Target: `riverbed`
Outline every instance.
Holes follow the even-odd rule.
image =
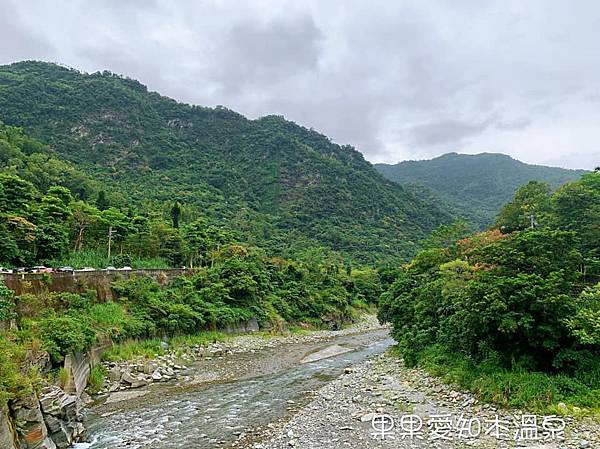
[[[153,385],[137,391],[126,400],[100,403],[88,410],[86,421],[90,443],[77,444],[77,448],[101,449],[136,448],[209,448],[226,447],[237,440],[260,434],[261,430],[291,414],[311,400],[311,394],[344,373],[345,368],[377,356],[385,351],[393,342],[385,328],[352,335],[341,335],[321,342],[288,344],[252,353],[235,354],[217,359],[199,361],[190,366],[183,380],[169,385]]]

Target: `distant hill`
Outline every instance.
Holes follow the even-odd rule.
[[[554,188],[569,181],[578,179],[585,171],[526,164],[503,154],[491,153],[483,153],[475,155],[449,153],[430,160],[406,161],[394,165],[384,164],[375,164],[375,168],[387,178],[401,184],[413,183],[426,186],[432,190],[460,215],[467,219],[478,228],[484,227],[492,223],[501,206],[512,198],[518,187],[532,180],[544,181]]]
[[[346,258],[363,263],[386,259],[402,260],[413,254],[417,241],[439,225],[452,219],[445,205],[429,195],[396,184],[384,178],[353,147],[336,145],[323,135],[274,115],[252,120],[223,107],[211,108],[183,104],[148,90],[137,81],[107,72],[86,74],[49,63],[22,62],[0,67],[0,119],[7,124],[22,127],[31,135],[49,145],[53,153],[98,180],[136,207],[167,215],[174,200],[184,203],[184,221],[203,216],[213,223],[223,223],[234,230],[243,242],[257,245],[284,256],[311,246],[325,246],[341,252]]]

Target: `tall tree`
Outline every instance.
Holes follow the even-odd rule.
[[[171,210],[171,214],[172,222],[174,228],[177,229],[179,228],[180,219],[181,215],[181,206],[179,202],[175,201]]]
[[[106,191],[102,190],[98,193],[98,196],[96,200],[96,206],[100,211],[104,211],[110,207],[110,204],[106,195]]]

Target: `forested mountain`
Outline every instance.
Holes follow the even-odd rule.
[[[429,196],[421,196],[417,189],[407,189],[384,178],[353,147],[336,145],[323,135],[274,115],[252,120],[223,107],[209,108],[183,104],[147,90],[140,82],[107,72],[88,74],[43,62],[23,62],[0,67],[0,119],[7,124],[22,127],[30,135],[49,145],[51,152],[108,186],[109,195],[120,197],[144,211],[159,211],[166,216],[175,200],[182,204],[182,222],[190,221],[202,216],[210,223],[225,224],[236,233],[238,239],[286,255],[308,246],[325,245],[358,262],[404,258],[414,251],[415,243],[440,224],[452,219],[445,207]]]
[[[585,171],[525,164],[504,154],[488,153],[473,155],[449,153],[430,160],[406,161],[394,165],[384,164],[375,164],[376,169],[387,178],[400,184],[415,183],[427,186],[455,210],[477,228],[482,228],[492,223],[501,206],[512,198],[518,188],[529,181],[536,180],[548,183],[553,189],[569,181],[579,178]]]

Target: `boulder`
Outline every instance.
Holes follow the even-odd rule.
[[[85,430],[83,424],[77,421],[69,421],[71,422],[60,421],[59,427],[59,431],[51,433],[51,438],[59,449],[67,448],[80,439],[83,435]]]
[[[158,366],[158,364],[154,362],[149,362],[145,364],[144,363],[143,372],[143,373],[147,374],[151,374],[155,372],[157,370]]]
[[[51,433],[55,433],[61,430],[61,421],[57,418],[51,415],[46,415],[44,419],[48,430]]]
[[[257,332],[260,330],[258,321],[256,316],[254,316],[248,321],[247,321],[245,326],[247,332]]]
[[[144,386],[146,386],[148,383],[143,374],[141,374],[138,376],[134,376],[130,373],[128,372],[124,372],[122,378],[122,382],[129,384],[130,388],[138,388]]]
[[[60,416],[65,419],[69,421],[76,420],[79,418],[79,413],[80,405],[79,401],[77,397],[73,395],[63,394],[65,395],[61,398],[60,407],[61,411]]]
[[[39,401],[42,410],[44,414],[56,415],[60,414],[60,409],[61,397],[64,392],[58,387],[51,386],[43,389],[42,394]]]
[[[49,437],[46,437],[42,443],[37,449],[56,449],[57,447],[53,440]]]
[[[120,367],[116,366],[113,366],[109,371],[108,376],[109,380],[113,382],[117,382],[121,381],[121,376],[122,378],[123,373]]]
[[[130,373],[126,371],[124,373],[123,371],[121,378],[121,382],[129,384],[133,384],[136,380],[131,373]]]

